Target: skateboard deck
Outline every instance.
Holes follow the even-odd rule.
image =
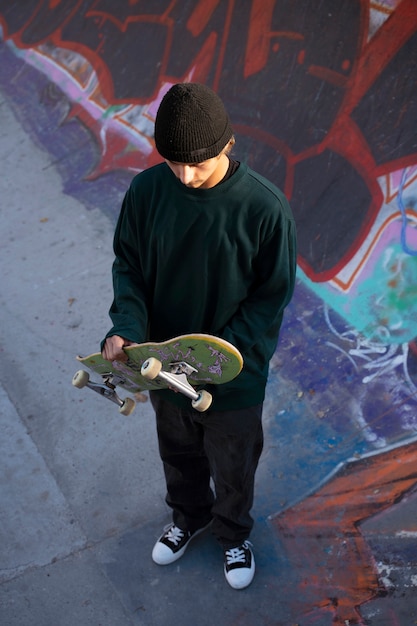
[[[171,388],[189,397],[192,401],[192,405],[196,410],[203,411],[207,410],[211,403],[211,395],[207,391],[197,389],[204,384],[221,384],[231,381],[239,374],[243,366],[243,359],[239,351],[230,343],[218,337],[205,334],[187,334],[162,342],[150,342],[128,346],[123,349],[128,358],[127,362],[117,361],[110,362],[102,358],[101,353],[95,353],[85,357],[78,356],[77,360],[84,366],[101,377],[101,383],[90,381],[88,372],[81,370],[77,371],[73,378],[73,385],[80,388],[87,386],[119,405],[119,411],[124,414],[130,414],[136,405],[132,398],[120,399],[115,389],[119,386],[131,394],[136,395],[147,390],[166,388]]]

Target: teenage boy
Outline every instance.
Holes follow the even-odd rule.
[[[183,555],[191,539],[208,526],[223,548],[225,577],[232,588],[241,589],[251,584],[255,569],[254,555],[248,539],[254,523],[250,513],[253,503],[255,473],[263,446],[262,410],[269,363],[276,347],[284,310],[293,293],[296,268],[296,230],[290,208],[284,194],[267,180],[230,156],[234,140],[231,124],[221,99],[209,87],[195,83],[174,84],[162,100],[155,120],[155,146],[165,161],[135,176],[124,199],[114,238],[115,261],[113,267],[114,299],[110,312],[113,325],[102,345],[103,356],[108,360],[125,359],[124,346],[149,340],[162,341],[186,333],[209,333],[226,339],[239,349],[244,359],[244,369],[234,381],[212,388],[213,402],[208,412],[200,413],[190,407],[188,399],[170,390],[151,391],[150,398],[155,411],[160,454],[166,478],[167,503],[172,510],[172,521],[155,544],[151,555],[155,563],[165,565],[174,562]]]

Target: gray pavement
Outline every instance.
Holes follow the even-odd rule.
[[[130,616],[97,555],[104,544],[160,517],[149,537],[150,544],[167,518],[161,469],[157,453],[153,419],[148,405],[141,405],[132,418],[120,418],[113,405],[92,394],[80,392],[71,386],[71,378],[77,366],[74,356],[85,346],[95,349],[108,325],[107,310],[111,296],[110,270],[112,259],[111,245],[113,226],[100,211],[89,210],[62,192],[61,181],[45,152],[34,145],[16,120],[8,103],[0,98],[1,228],[0,264],[1,270],[0,351],[0,464],[1,502],[0,521],[0,624],[5,625],[113,624],[154,623]]]

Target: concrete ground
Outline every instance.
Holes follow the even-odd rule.
[[[291,511],[302,521],[312,492],[319,499],[333,471],[333,484],[350,480],[346,458],[359,463],[365,481],[369,469],[379,477],[372,446],[361,429],[349,431],[335,421],[313,420],[297,384],[290,382],[275,393],[280,354],[273,360],[265,412],[266,446],[258,474],[253,540],[258,572],[252,585],[241,593],[230,589],[223,577],[222,553],[208,533],[201,535],[175,565],[158,568],[150,559],[151,547],[170,517],[164,501],[165,490],[157,448],[154,421],[149,404],[139,405],[132,417],[120,417],[115,406],[87,390],[73,389],[70,379],[77,368],[75,354],[94,351],[108,327],[107,311],[111,300],[112,237],[115,221],[104,211],[86,206],[63,192],[62,181],[51,155],[34,143],[13,113],[11,101],[0,94],[0,222],[1,226],[0,341],[0,625],[5,626],[177,626],[181,624],[260,626],[326,626],[332,624],[417,625],[417,559],[415,547],[417,499],[413,490],[415,440],[409,436],[410,467],[408,471],[385,482],[386,496],[379,504],[376,495],[383,481],[362,496],[374,508],[361,518],[352,516],[346,522],[346,534],[336,529],[342,510],[321,509],[315,525],[313,548],[292,530]],[[307,306],[299,295],[289,316],[300,319]],[[344,571],[359,572],[357,577],[340,582],[336,577]],[[380,509],[401,500],[388,516],[378,516]],[[356,522],[368,518],[359,537]],[[395,464],[395,445],[387,453]],[[283,354],[289,354],[289,342],[283,344]],[[342,552],[354,540],[350,553]],[[400,464],[405,467],[404,447]]]

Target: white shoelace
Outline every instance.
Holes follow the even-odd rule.
[[[184,531],[183,531],[174,525],[172,526],[167,526],[164,530],[168,531],[166,533],[166,539],[171,542],[175,545],[178,545],[184,536],[185,535]]]
[[[250,542],[245,541],[241,547],[228,549],[225,553],[227,562],[227,565],[231,565],[237,563],[244,563],[246,559],[245,551],[243,548],[249,549]]]

